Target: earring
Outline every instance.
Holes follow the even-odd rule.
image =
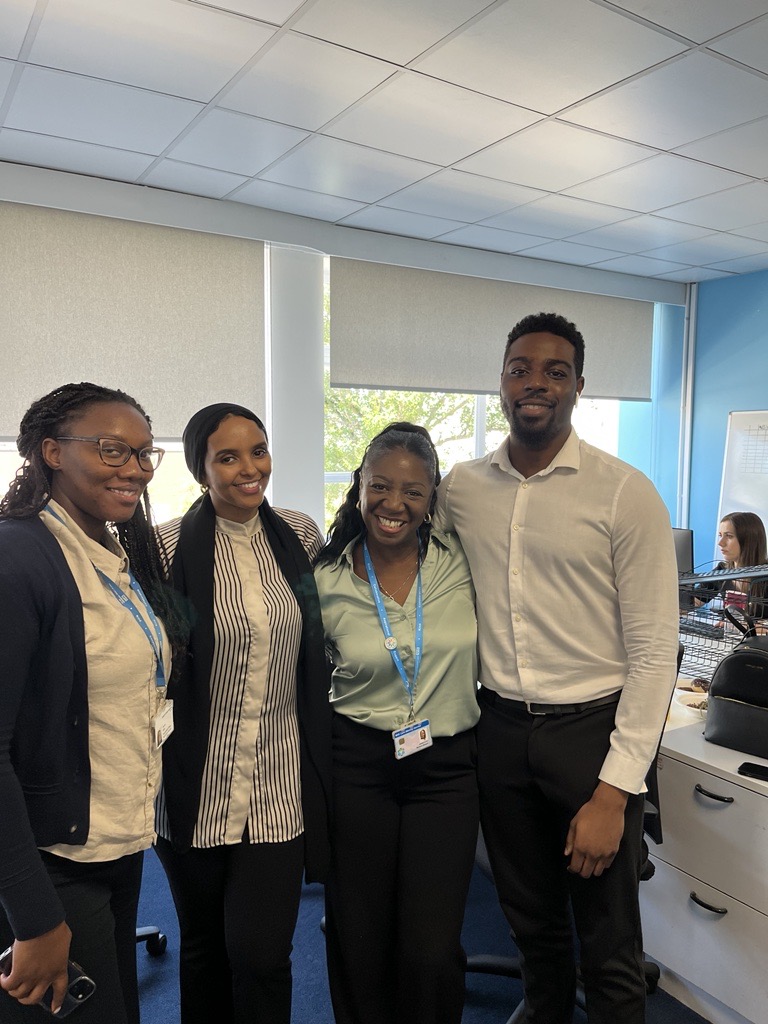
[[[200,484],[200,489],[202,494],[206,494],[209,488],[207,484],[203,483],[204,484]]]
[[[355,507],[359,512],[361,509],[361,507],[359,499],[356,503]]]
[[[424,518],[424,523],[428,525],[432,523],[432,517],[430,513],[427,513]]]

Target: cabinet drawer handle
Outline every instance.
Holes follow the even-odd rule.
[[[695,791],[708,798],[721,802],[729,804],[734,802],[734,797],[724,796],[716,794],[704,789],[698,782],[695,786]]]
[[[696,892],[690,892],[690,899],[702,908],[718,915],[724,915],[728,912],[727,908],[717,907],[707,903],[697,897]]]

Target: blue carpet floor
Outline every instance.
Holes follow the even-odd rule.
[[[153,959],[141,945],[138,951],[139,973],[142,1008],[142,1024],[179,1024],[177,980],[178,960],[178,933],[174,911],[163,872],[154,854],[151,850],[146,857],[139,921],[142,925],[157,924],[168,935],[168,949],[164,956]],[[304,891],[294,943],[294,977],[293,1024],[333,1024],[325,971],[324,942],[319,923],[323,913],[323,892],[321,886],[307,886]],[[477,871],[473,879],[466,913],[463,940],[466,953],[514,953],[506,924],[497,904],[492,884]],[[487,975],[467,974],[467,1002],[462,1024],[504,1024],[522,996],[520,981]],[[660,991],[648,999],[647,1024],[705,1024],[702,1018]],[[578,1010],[574,1024],[582,1024],[587,1018]]]

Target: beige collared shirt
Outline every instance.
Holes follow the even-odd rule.
[[[82,598],[88,675],[88,713],[91,778],[89,835],[84,846],[57,845],[46,849],[56,855],[84,862],[111,860],[148,848],[154,840],[154,799],[160,776],[160,752],[156,749],[152,723],[165,693],[156,686],[156,659],[146,635],[132,614],[107,587],[95,570],[99,569],[130,598],[151,631],[155,630],[143,604],[131,589],[126,552],[107,529],[100,544],[87,536],[61,506],[51,500],[50,506],[60,518],[44,511],[40,517],[59,543]],[[170,646],[161,623],[166,673],[170,671]]]
[[[599,778],[629,792],[639,792],[655,751],[673,687],[678,640],[677,572],[668,513],[651,482],[634,468],[571,435],[547,468],[526,479],[510,464],[506,439],[495,453],[454,467],[440,485],[436,525],[458,533],[468,558],[476,586],[482,684],[506,697],[550,704],[580,703],[622,690],[609,752]]]

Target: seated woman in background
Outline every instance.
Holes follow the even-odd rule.
[[[458,1024],[463,1013],[465,960],[459,936],[478,833],[475,727],[478,718],[475,601],[468,564],[457,539],[431,530],[430,523],[440,476],[436,451],[425,428],[403,422],[390,425],[371,441],[315,566],[327,644],[333,661],[333,799],[332,866],[326,890],[326,940],[331,992],[336,1024]]]
[[[191,418],[183,434],[185,462],[205,493],[182,518],[158,527],[170,560],[173,584],[188,600],[193,621],[189,655],[171,695],[175,699],[176,729],[164,750],[162,792],[158,801],[158,855],[167,873],[180,924],[181,1024],[289,1024],[291,1013],[291,950],[304,870],[309,881],[323,880],[328,858],[328,798],[330,786],[330,712],[327,698],[329,683],[319,605],[310,562],[323,543],[316,524],[304,513],[272,509],[264,497],[272,466],[265,428],[255,413],[238,405],[221,403],[203,408]]]
[[[171,722],[165,695],[171,660],[168,637],[182,641],[184,630],[169,601],[156,540],[151,528],[146,488],[164,453],[154,446],[149,419],[134,399],[122,392],[86,383],[64,385],[32,404],[21,421],[18,448],[25,461],[0,505],[0,779],[2,786],[0,837],[0,950],[12,944],[11,972],[0,978],[0,1021],[33,1023],[43,1018],[34,1003],[43,999],[56,1012],[67,987],[67,958],[72,957],[96,983],[95,993],[77,1011],[80,1024],[139,1024],[135,934],[143,852],[154,841],[154,797],[160,773],[159,746]]]
[[[751,512],[733,512],[723,516],[718,529],[718,546],[724,559],[716,565],[717,569],[734,569],[768,563],[768,547],[764,525],[759,516]],[[768,602],[765,598],[765,583],[754,583],[748,579],[733,579],[723,583],[721,590],[726,606],[730,604],[745,608],[750,615],[763,618],[767,613]],[[750,596],[739,599],[740,594]]]

